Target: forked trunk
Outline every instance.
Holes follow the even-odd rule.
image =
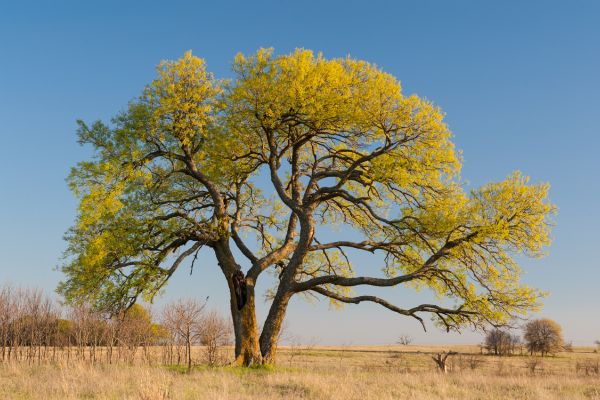
[[[215,245],[215,252],[221,268],[228,284],[230,295],[230,309],[234,326],[235,344],[235,365],[252,366],[250,365],[262,364],[262,358],[260,350],[258,332],[258,327],[255,310],[255,298],[254,281],[245,278],[240,268],[236,263],[232,255],[226,240],[223,240]]]
[[[258,327],[255,310],[255,295],[254,286],[248,282],[247,291],[247,297],[246,302],[242,310],[238,311],[236,297],[234,292],[232,292],[231,301],[231,307],[234,320],[235,342],[235,357],[234,365],[249,366],[263,364],[271,364],[275,362],[275,358],[278,340],[288,303],[291,296],[287,294],[280,297],[276,296],[274,303],[265,322],[262,333],[259,338],[258,331]]]
[[[235,365],[249,366],[267,363],[274,363],[278,339],[288,304],[292,294],[291,285],[296,267],[302,260],[304,253],[294,256],[294,269],[288,266],[288,270],[284,274],[264,325],[263,330],[259,338],[255,306],[255,281],[251,278],[245,277],[236,263],[226,241],[221,241],[215,247],[217,259],[227,281],[230,292],[230,309],[233,321],[235,338]]]

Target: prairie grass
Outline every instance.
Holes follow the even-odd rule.
[[[596,374],[585,374],[576,368],[578,362],[600,360],[600,356],[589,349],[577,348],[575,352],[544,358],[532,374],[526,363],[533,358],[527,356],[499,357],[480,355],[476,346],[403,346],[369,347],[352,347],[281,348],[278,365],[251,369],[232,367],[210,368],[198,365],[189,375],[180,367],[72,364],[36,365],[8,364],[0,366],[0,399],[125,399],[148,400],[187,399],[361,399],[502,399],[600,399],[600,377]],[[452,350],[460,353],[452,358],[451,373],[442,374],[435,371],[430,355],[443,350]]]

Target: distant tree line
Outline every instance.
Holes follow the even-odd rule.
[[[213,365],[223,362],[222,346],[229,344],[231,324],[216,313],[206,311],[206,304],[195,300],[179,301],[165,306],[156,319],[149,309],[137,304],[117,315],[110,315],[97,311],[86,305],[62,306],[36,289],[25,289],[2,286],[0,290],[0,359],[1,363],[18,362],[37,363],[63,361],[82,361],[94,363],[158,363],[172,365],[186,364],[189,369],[197,360]],[[194,360],[193,346],[203,346],[198,359]]]

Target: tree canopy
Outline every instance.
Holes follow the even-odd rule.
[[[81,162],[72,170],[69,181],[80,202],[77,221],[67,235],[67,257],[62,269],[66,276],[59,289],[69,301],[85,301],[106,309],[120,309],[141,297],[152,299],[187,258],[192,264],[201,247],[212,248],[232,292],[234,275],[241,270],[248,289],[248,304],[236,312],[232,295],[232,314],[236,328],[236,353],[244,346],[239,339],[257,329],[254,313],[254,284],[264,270],[273,270],[280,279],[271,294],[272,304],[260,338],[262,357],[267,357],[292,295],[312,292],[338,303],[375,302],[395,312],[421,321],[426,313],[447,330],[466,326],[501,325],[538,307],[540,292],[521,283],[517,255],[541,257],[550,241],[550,218],[556,208],[548,201],[548,184],[533,184],[519,172],[467,192],[460,176],[461,157],[451,141],[452,135],[439,108],[421,97],[403,95],[399,80],[374,65],[353,58],[329,59],[302,48],[286,55],[276,55],[263,48],[252,56],[236,55],[232,81],[218,79],[208,72],[204,61],[187,52],[180,60],[161,62],[156,79],[109,124],[98,121],[90,125],[79,120],[79,142],[96,150],[93,159]],[[374,295],[355,295],[351,289],[358,286],[430,288],[437,297],[453,300],[455,306],[417,304],[401,307]],[[377,253],[369,276],[356,275],[352,252]],[[339,240],[329,241],[326,228],[340,226]],[[245,259],[237,260],[231,247],[236,247]]]
[[[553,354],[559,351],[563,348],[564,342],[561,326],[555,321],[548,319],[536,319],[528,322],[524,327],[524,338],[527,347],[531,354],[538,352],[543,356],[549,354]]]

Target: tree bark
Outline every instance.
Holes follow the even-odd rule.
[[[237,302],[234,284],[233,283],[233,276],[236,272],[241,270],[240,266],[236,263],[230,250],[227,240],[223,240],[215,245],[215,251],[219,264],[226,279],[230,293],[230,309],[234,328],[235,342],[235,365],[251,366],[263,363],[259,344],[258,327],[255,309],[255,298],[254,281],[246,277],[246,303],[239,309]]]
[[[191,356],[192,347],[191,345],[189,329],[188,330],[188,335],[186,340],[187,354],[187,372],[190,373],[192,369],[192,354]]]
[[[263,363],[263,358],[260,351],[257,320],[255,310],[255,293],[253,284],[248,284],[247,289],[247,298],[246,303],[241,310],[237,310],[237,305],[231,309],[237,315],[233,317],[238,320],[238,330],[236,333],[236,358],[234,363],[237,365],[250,366]],[[235,294],[231,291],[232,303],[235,303]]]
[[[275,362],[275,357],[279,336],[289,301],[294,293],[295,277],[298,270],[303,263],[308,252],[308,248],[314,237],[314,221],[311,214],[312,209],[305,209],[306,213],[298,217],[301,225],[299,242],[288,264],[285,268],[281,276],[279,286],[263,328],[263,331],[260,338],[261,352],[265,362],[271,363]]]
[[[281,290],[277,292],[264,325],[260,338],[260,349],[264,363],[274,363],[276,354],[278,340],[289,301],[292,294],[285,290]]]

